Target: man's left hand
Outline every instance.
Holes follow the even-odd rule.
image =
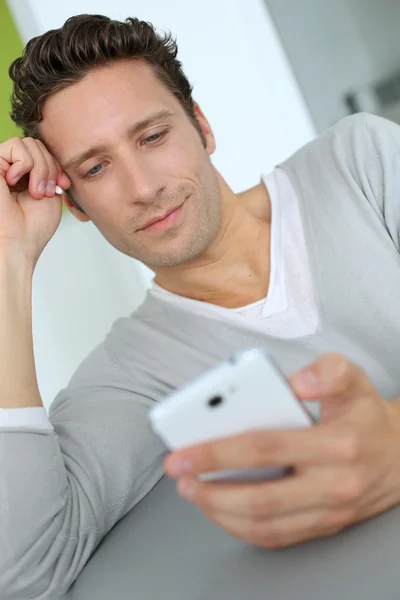
[[[302,429],[256,431],[194,446],[171,454],[164,460],[167,475],[178,478],[178,491],[182,496],[196,504],[206,516],[232,535],[250,544],[265,548],[276,548],[288,546],[310,539],[334,534],[348,526],[382,512],[400,502],[400,399],[388,402],[381,397],[363,371],[340,355],[327,353],[310,366],[290,377],[289,382],[299,400],[320,400],[320,422],[310,428]],[[292,466],[293,473],[278,480],[257,482],[200,482],[195,478],[200,473],[238,468],[258,468],[267,466]]]

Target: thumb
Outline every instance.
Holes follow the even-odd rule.
[[[8,185],[4,177],[0,176],[0,215],[3,210],[7,210],[11,207],[14,202],[14,200],[12,196]]]
[[[368,395],[377,393],[367,375],[357,366],[341,355],[335,354],[325,354],[309,366],[297,372],[288,379],[294,392],[300,400],[309,400],[320,401],[320,420],[327,420],[341,416],[352,410],[357,402]]]

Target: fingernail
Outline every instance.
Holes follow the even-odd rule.
[[[177,487],[179,495],[188,500],[192,499],[195,489],[196,485],[195,481],[182,479],[178,482],[178,486]]]
[[[295,375],[294,380],[295,385],[308,390],[317,387],[319,382],[317,377],[313,371],[309,369],[304,369],[306,370],[301,371]]]
[[[63,194],[63,189],[61,187],[57,186],[56,187],[56,194],[61,195]]]
[[[37,188],[37,191],[42,195],[44,195],[46,188],[46,181],[41,181]]]
[[[173,475],[177,476],[191,472],[193,466],[191,461],[187,458],[183,457],[172,457],[167,460],[167,468],[169,472]]]
[[[48,194],[52,196],[54,196],[56,189],[56,182],[52,180],[49,180],[47,184],[46,190],[46,194]]]

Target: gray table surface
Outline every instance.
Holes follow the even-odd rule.
[[[119,522],[103,540],[70,590],[63,598],[73,600],[244,600],[282,600],[400,600],[400,506],[331,538],[318,540],[282,550],[264,550],[248,546],[227,534],[203,516],[198,509],[178,496],[174,482],[164,477],[142,501]]]

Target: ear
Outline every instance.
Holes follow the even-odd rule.
[[[69,211],[73,214],[75,218],[82,222],[87,222],[91,220],[86,214],[83,210],[78,208],[76,203],[71,199],[70,193],[64,192],[63,196],[63,200]]]
[[[215,138],[210,125],[199,106],[195,101],[194,105],[194,109],[195,115],[202,131],[204,136],[207,143],[206,149],[209,155],[213,154],[215,152],[216,146]]]

